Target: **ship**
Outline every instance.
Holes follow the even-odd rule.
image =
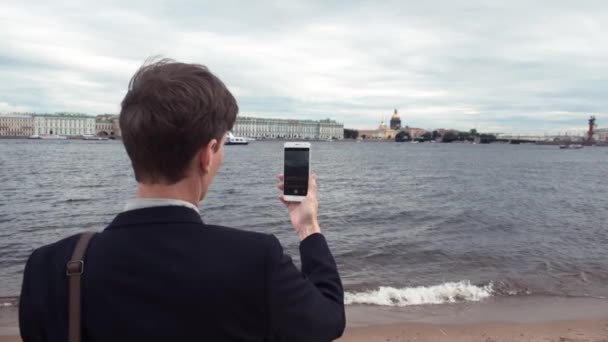
[[[560,145],[559,148],[562,149],[582,149],[584,146],[580,144],[568,144],[566,145]]]
[[[225,145],[247,145],[250,143],[249,142],[246,138],[242,137],[235,137],[230,131],[229,133],[228,131],[226,140]]]
[[[67,137],[54,134],[46,134],[40,135],[34,134],[29,137],[29,139],[33,139],[52,140],[63,140],[67,139]]]
[[[106,137],[102,137],[94,135],[83,135],[82,138],[83,140],[87,140],[104,141],[109,139]]]

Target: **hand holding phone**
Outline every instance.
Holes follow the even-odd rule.
[[[284,195],[280,195],[280,199],[287,208],[292,225],[301,240],[303,240],[307,237],[312,234],[321,232],[317,217],[318,217],[317,186],[315,174],[309,176],[307,195],[301,202],[287,201],[284,199]],[[278,186],[279,190],[284,190],[284,177],[282,174],[278,176],[280,182]]]

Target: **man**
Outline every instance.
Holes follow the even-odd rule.
[[[124,144],[131,161],[138,184],[136,196],[104,231],[93,236],[85,255],[82,279],[82,341],[329,341],[343,334],[345,323],[342,286],[335,263],[317,222],[316,179],[311,177],[308,195],[302,203],[285,203],[294,229],[300,239],[301,273],[294,265],[274,236],[207,224],[202,221],[198,211],[199,202],[204,198],[222,162],[226,134],[233,126],[238,110],[235,99],[222,82],[203,66],[163,60],[143,66],[134,76],[122,104],[120,123]],[[68,315],[68,281],[65,270],[80,236],[76,235],[35,250],[26,264],[20,303],[20,328],[23,341],[67,341]]]

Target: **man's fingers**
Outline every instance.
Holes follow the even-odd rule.
[[[280,181],[283,181],[284,179],[284,175],[282,174],[278,174],[277,177]]]
[[[279,190],[284,190],[284,182],[283,184],[282,182],[278,184],[277,187]]]
[[[288,203],[286,200],[285,202],[284,195],[280,195],[279,198],[280,201],[287,207],[288,207]]]
[[[314,192],[316,195],[317,187],[317,183],[316,178],[317,178],[315,173],[311,173],[309,177],[309,192]]]

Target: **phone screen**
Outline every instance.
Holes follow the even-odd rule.
[[[284,182],[284,195],[295,196],[306,196],[308,188],[309,166],[309,148],[285,148]]]

